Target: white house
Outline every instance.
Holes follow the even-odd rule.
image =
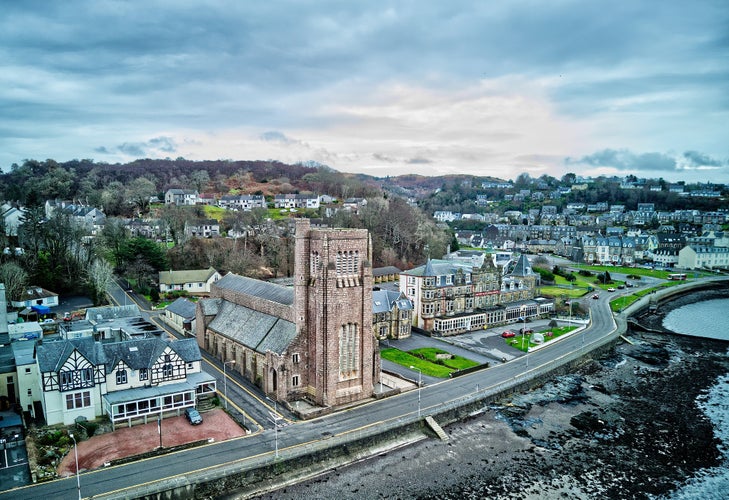
[[[195,407],[198,397],[214,395],[216,387],[215,379],[201,370],[202,357],[195,339],[174,340],[153,336],[148,338],[113,342],[101,342],[90,338],[50,341],[38,345],[36,349],[40,398],[46,423],[70,425],[82,418],[91,420],[106,414],[114,426],[146,423],[159,417],[180,415],[186,407]]]
[[[294,209],[302,208],[303,209],[318,209],[320,206],[320,199],[318,195],[310,194],[280,194],[274,196],[274,204],[275,208]]]
[[[684,269],[702,269],[700,268],[711,269],[720,268],[725,269],[729,268],[729,248],[725,247],[694,245],[687,245],[678,252],[678,267]]]
[[[25,212],[24,208],[17,208],[5,203],[0,208],[4,221],[6,236],[17,236],[19,226],[22,225],[22,218]]]
[[[191,294],[209,294],[211,285],[222,277],[214,268],[211,267],[203,270],[193,270],[167,271],[159,272],[159,289],[160,293],[176,291],[186,291]]]
[[[163,318],[167,323],[178,331],[185,334],[190,335],[195,331],[196,304],[190,300],[180,297],[166,307]]]
[[[59,302],[58,294],[55,293],[38,286],[31,286],[22,292],[18,300],[12,300],[11,303],[14,307],[19,308],[38,306],[43,306],[49,308],[58,306]]]
[[[198,192],[195,190],[171,188],[165,194],[165,205],[195,205],[198,201]]]

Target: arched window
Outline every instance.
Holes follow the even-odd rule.
[[[312,252],[310,258],[310,275],[314,275],[318,274],[320,267],[320,256],[318,252]]]
[[[336,258],[336,273],[338,276],[344,274],[344,256],[343,256],[341,251],[337,253]]]
[[[357,324],[348,323],[341,326],[339,334],[339,357],[340,379],[347,379],[356,377],[359,365],[359,337]]]

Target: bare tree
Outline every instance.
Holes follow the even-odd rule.
[[[28,273],[20,266],[13,262],[8,262],[0,265],[0,282],[5,284],[6,294],[6,298],[8,302],[12,300],[19,300],[28,283]]]
[[[151,197],[156,194],[157,190],[154,182],[144,177],[138,177],[129,183],[127,187],[127,197],[138,209],[140,213],[145,213],[149,206]]]
[[[92,292],[94,304],[97,305],[104,303],[105,295],[113,281],[113,270],[111,265],[103,259],[95,259],[93,263],[89,267],[86,272],[86,281]]]
[[[198,193],[202,193],[207,186],[210,181],[209,173],[205,170],[198,170],[191,173],[189,177],[192,184],[198,192]]]

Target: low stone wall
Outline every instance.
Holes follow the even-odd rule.
[[[273,462],[271,454],[247,458],[199,473],[193,473],[145,485],[132,491],[123,491],[123,498],[166,499],[187,499],[216,497],[224,494],[246,496],[263,493],[321,474],[335,467],[365,459],[382,452],[423,439],[428,431],[420,418],[415,415],[409,415],[399,419],[348,432],[326,439],[288,448],[279,452],[280,458]],[[428,412],[443,427],[483,411],[485,407],[515,393],[533,389],[556,376],[572,372],[575,368],[595,357],[611,351],[627,329],[627,318],[649,306],[651,294],[630,305],[623,313],[615,315],[616,327],[612,333],[600,340],[599,344],[591,344],[588,352],[579,351],[539,368],[535,368],[521,376],[504,382],[498,386],[471,393],[461,398],[447,402]],[[675,295],[713,285],[709,283],[686,283],[688,284],[657,291],[652,295],[663,301]],[[117,495],[100,495],[97,499],[122,498]]]

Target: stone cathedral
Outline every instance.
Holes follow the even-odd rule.
[[[320,407],[331,407],[366,399],[372,396],[380,361],[372,329],[372,249],[368,231],[363,229],[311,229],[308,219],[298,219],[296,223],[294,281],[293,288],[231,274],[225,276],[213,285],[210,298],[197,303],[196,333],[199,345],[260,387],[265,393],[282,402],[306,400]]]

